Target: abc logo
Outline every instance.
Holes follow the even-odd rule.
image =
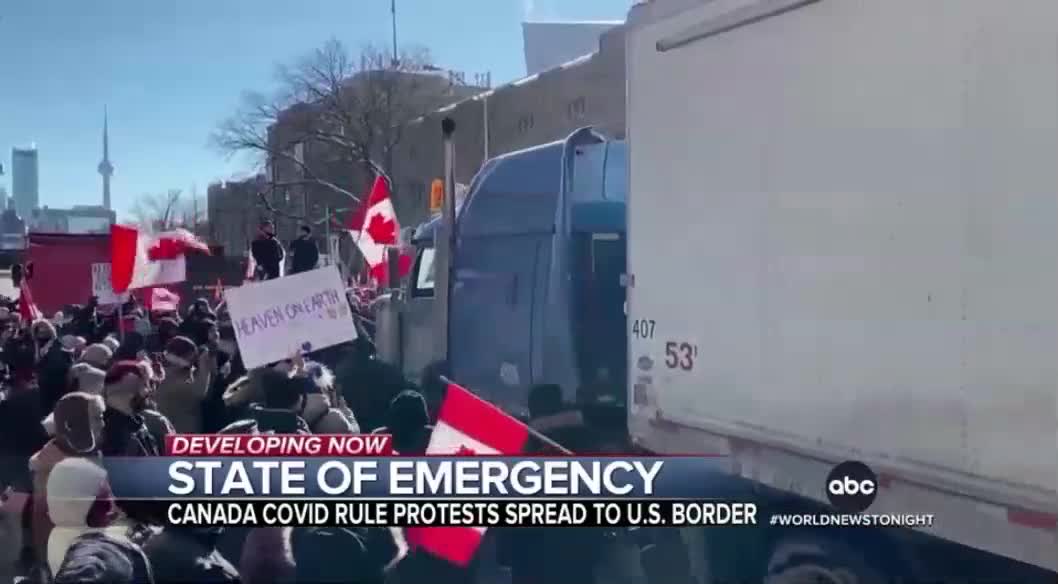
[[[855,461],[847,461],[838,465],[829,473],[826,483],[826,493],[829,500],[834,507],[843,512],[850,513],[859,513],[866,510],[874,501],[877,495],[878,481],[877,475],[865,464]]]

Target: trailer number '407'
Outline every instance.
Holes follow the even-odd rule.
[[[669,341],[665,343],[665,365],[670,369],[680,369],[686,371],[690,371],[694,369],[698,354],[698,346],[694,344],[686,342]]]
[[[655,324],[655,320],[649,319],[638,319],[633,321],[632,330],[633,336],[642,339],[652,339],[654,336]]]

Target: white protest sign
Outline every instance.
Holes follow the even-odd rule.
[[[340,276],[335,265],[275,279],[253,283],[226,290],[225,295],[243,362],[248,369],[287,359],[296,352],[314,351],[355,339],[357,335]]]
[[[114,292],[111,281],[111,263],[92,263],[92,295],[97,297],[99,305],[107,305],[125,303],[128,299],[128,293],[124,293],[119,295]]]

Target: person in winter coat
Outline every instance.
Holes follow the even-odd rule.
[[[246,584],[271,584],[283,582],[370,584],[381,584],[386,581],[386,574],[405,553],[402,543],[392,530],[381,528],[347,528],[319,527],[315,528],[255,528],[249,535],[241,556],[240,571]]]
[[[36,321],[30,328],[38,348],[37,377],[45,411],[51,411],[58,400],[67,391],[67,376],[74,362],[74,355],[72,350],[67,350],[58,340],[54,326],[49,321]]]
[[[283,247],[276,238],[274,222],[266,220],[260,224],[258,236],[251,244],[251,253],[260,273],[261,279],[266,280],[279,278],[282,274],[282,266],[285,259],[285,253]]]
[[[148,381],[142,363],[135,361],[119,361],[110,368],[105,379],[104,398],[106,403],[104,436],[101,450],[105,456],[159,456],[161,450],[145,423],[141,414],[146,408]]]
[[[510,563],[512,584],[577,584],[594,581],[594,568],[604,542],[602,530],[586,528],[573,530],[531,527],[499,531],[498,551]],[[530,414],[530,426],[565,448],[574,452],[592,452],[593,448],[589,431],[580,412],[564,404],[561,387],[551,384],[533,386],[529,392],[528,407]],[[562,454],[546,444],[537,444],[535,450],[540,454],[551,455]],[[540,562],[541,557],[549,558],[548,562]]]
[[[155,584],[239,584],[241,580],[238,570],[216,549],[218,539],[223,533],[223,528],[203,528],[185,527],[169,525],[145,542],[142,547],[153,569]]]
[[[359,433],[360,429],[353,412],[344,406],[341,396],[334,389],[334,374],[325,366],[316,362],[308,362],[302,375],[295,378],[304,384],[306,397],[302,416],[309,426],[312,432],[318,434],[338,434]]]
[[[159,383],[154,395],[158,410],[171,422],[177,433],[203,433],[202,408],[216,365],[215,357],[206,349],[199,351],[190,339],[180,336],[169,341],[164,356],[165,379]]]
[[[169,317],[159,319],[155,331],[147,337],[147,350],[151,353],[162,353],[169,341],[179,335],[180,325],[175,318]]]
[[[71,543],[64,559],[56,571],[52,584],[155,584],[152,567],[141,549],[125,537],[113,534],[95,532],[80,536]]]
[[[302,225],[299,230],[299,237],[290,243],[290,249],[292,256],[291,274],[295,274],[315,269],[319,261],[319,250],[315,241],[312,237],[312,230],[310,226],[306,225]]]
[[[368,429],[385,425],[390,402],[403,390],[410,385],[399,368],[376,358],[374,345],[366,337],[359,337],[347,346],[340,362],[335,369],[336,373],[337,383],[349,408],[354,412],[362,428]]]
[[[49,536],[53,527],[47,504],[48,496],[47,486],[51,472],[57,464],[68,458],[75,457],[97,458],[102,434],[105,405],[101,396],[80,392],[73,392],[64,396],[57,402],[55,410],[49,417],[54,429],[54,437],[30,459],[29,465],[33,476],[33,497],[32,530],[35,550],[39,558],[46,557]]]
[[[48,514],[54,526],[49,535],[47,545],[47,563],[51,574],[57,574],[72,543],[83,534],[100,531],[111,525],[118,515],[114,500],[107,479],[106,471],[95,461],[80,457],[70,457],[60,461],[52,468],[47,483],[47,502]],[[114,531],[121,534],[128,528],[123,525],[115,525]]]
[[[0,399],[0,490],[10,486],[21,492],[30,493],[31,478],[28,464],[31,456],[40,450],[50,439],[41,422],[48,413],[44,408],[37,388],[28,388],[9,392],[5,399]]]
[[[392,445],[397,454],[409,456],[423,455],[427,449],[433,428],[429,423],[430,418],[425,399],[420,393],[412,390],[405,390],[400,393],[392,400],[387,415],[387,425],[375,430],[375,434],[390,434],[392,438]]]
[[[272,432],[278,434],[312,434],[311,430],[301,415],[304,409],[307,388],[304,383],[294,379],[288,374],[272,369],[263,372],[260,381],[264,396],[264,405],[251,405],[250,418],[256,421],[261,432]]]

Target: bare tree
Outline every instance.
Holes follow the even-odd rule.
[[[367,186],[336,179],[325,162],[361,166],[367,178],[379,174],[387,177],[392,167],[394,148],[400,142],[402,125],[436,106],[438,97],[451,93],[451,81],[446,77],[428,73],[437,69],[430,65],[429,52],[421,48],[406,49],[398,61],[394,62],[386,51],[367,45],[354,55],[336,39],[291,64],[277,67],[278,93],[270,98],[256,92],[246,94],[239,112],[219,125],[212,137],[213,144],[227,154],[250,152],[268,167],[271,190],[314,185],[357,201],[360,197],[355,192]],[[306,217],[274,209],[262,192],[261,201],[270,211],[298,219]]]
[[[200,209],[195,197],[185,197],[180,189],[169,189],[166,193],[143,194],[135,202],[130,210],[130,214],[134,222],[142,228],[151,231],[166,231],[181,227],[191,230],[195,233],[205,217],[205,209]]]

